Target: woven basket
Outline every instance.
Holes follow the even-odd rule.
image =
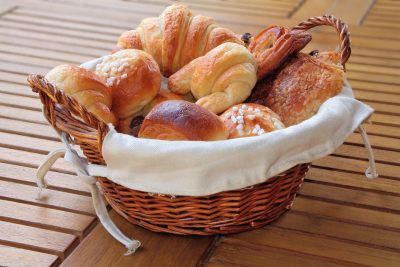
[[[130,189],[115,183],[104,177],[97,177],[99,183],[107,200],[116,211],[130,222],[153,231],[180,234],[192,234],[205,235],[234,233],[259,228],[271,222],[276,219],[291,207],[296,194],[303,182],[305,175],[309,168],[309,163],[304,163],[296,166],[264,182],[248,188],[223,192],[211,195],[198,197],[184,196],[169,196],[157,195]],[[89,162],[105,165],[101,152],[103,140],[108,130],[107,125],[99,120],[76,101],[69,97],[49,83],[41,75],[29,75],[28,81],[33,91],[38,93],[44,107],[44,115],[53,127],[59,132],[65,133],[70,142],[79,144]],[[329,25],[335,27],[340,35],[342,64],[345,64],[350,55],[350,44],[347,26],[335,17],[326,15],[321,17],[313,17],[293,28],[306,30],[319,25]]]

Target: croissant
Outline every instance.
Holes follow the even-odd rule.
[[[63,91],[68,95],[74,98],[79,103],[101,120],[107,123],[111,123],[117,125],[118,121],[111,110],[112,104],[112,98],[110,88],[105,84],[102,81],[96,74],[91,71],[72,65],[59,65],[46,74],[45,78],[51,83]]]
[[[191,92],[197,100],[197,104],[217,114],[222,112],[231,106],[242,102],[249,96],[256,82],[257,63],[251,53],[244,46],[234,43],[228,43],[221,44],[221,45],[213,49],[204,56],[194,60],[170,77],[168,83],[168,87],[173,93],[184,94]]]
[[[258,83],[251,96],[247,101],[258,103],[269,107],[281,117],[283,123],[287,126],[291,126],[311,117],[317,112],[321,104],[329,98],[338,94],[342,89],[345,77],[343,66],[339,64],[340,56],[337,52],[327,52],[311,56],[303,53],[299,53],[288,60],[281,68],[276,75],[269,76]]]
[[[311,40],[311,36],[307,31],[299,30],[290,30],[284,27],[278,26],[271,26],[258,33],[250,42],[248,48],[254,55],[258,65],[257,78],[260,80],[270,73],[275,70],[291,55],[296,53],[305,47]]]
[[[134,116],[139,112],[156,96],[159,91],[161,83],[161,74],[157,64],[150,55],[143,51],[134,49],[126,49],[106,57],[96,67],[96,71],[100,78],[109,85],[112,91],[113,106],[112,110],[119,119],[119,123],[117,130],[124,133],[129,133],[131,121]]]
[[[225,42],[234,42],[243,45],[243,42],[229,29],[218,27],[212,18],[200,15],[193,16],[191,12],[185,5],[179,4],[175,4],[166,8],[160,16],[156,18],[147,18],[141,21],[136,30],[127,31],[120,36],[118,40],[117,46],[113,51],[130,48],[139,49],[146,51],[157,61],[161,71],[165,76],[169,76],[194,59],[205,54],[212,49]]]

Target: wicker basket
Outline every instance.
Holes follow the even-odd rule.
[[[99,183],[107,200],[114,209],[130,222],[153,231],[180,234],[192,234],[205,235],[234,233],[259,228],[273,221],[291,207],[296,194],[303,182],[305,175],[309,168],[309,163],[298,165],[275,177],[271,178],[266,182],[238,190],[228,191],[202,197],[153,195],[149,193],[129,189],[113,182],[105,177],[97,177]],[[49,83],[41,75],[29,75],[28,81],[33,91],[38,93],[43,104],[45,117],[57,131],[65,133],[71,142],[79,144],[89,162],[105,165],[101,152],[103,140],[108,130],[107,125],[99,120],[76,101],[69,97]],[[350,44],[347,26],[339,20],[332,16],[324,16],[320,17],[313,17],[293,28],[306,30],[319,25],[329,25],[335,27],[340,34],[342,62],[343,67],[350,54]]]

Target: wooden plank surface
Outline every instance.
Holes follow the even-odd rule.
[[[363,176],[369,160],[360,135],[356,130],[332,155],[314,161],[291,211],[269,226],[255,231],[229,236],[180,236],[153,233],[131,224],[111,210],[110,215],[123,232],[142,241],[144,247],[131,257],[123,256],[125,248],[111,237],[97,222],[88,189],[76,176],[71,166],[63,160],[58,160],[47,176],[50,187],[43,192],[44,199],[36,199],[36,186],[35,171],[48,152],[61,146],[57,136],[42,115],[40,99],[26,86],[26,76],[30,73],[44,74],[54,66],[65,63],[77,64],[109,53],[121,32],[135,28],[143,18],[160,14],[165,7],[174,2],[167,0],[136,1],[104,0],[92,1],[70,0],[0,0],[0,266],[132,266],[398,266],[400,259],[400,75],[400,33],[400,2],[385,0],[324,0],[247,0],[183,0],[194,12],[214,17],[221,24],[239,33],[248,32],[256,33],[270,24],[292,26],[313,15],[332,13],[349,23],[352,41],[352,55],[347,66],[347,76],[357,98],[375,109],[371,124],[364,124],[374,150],[380,179],[368,180]],[[326,26],[313,30],[313,42],[304,50],[318,49],[323,50],[335,48],[338,43],[337,34]]]

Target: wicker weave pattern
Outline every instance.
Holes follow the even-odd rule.
[[[259,228],[273,221],[291,207],[296,193],[300,188],[310,164],[306,163],[298,165],[275,177],[270,178],[267,182],[261,183],[248,188],[223,192],[212,195],[200,197],[180,196],[168,196],[156,195],[126,188],[109,180],[105,177],[98,177],[98,181],[107,200],[116,211],[129,221],[153,231],[180,234],[190,234],[205,235],[234,233]],[[99,120],[76,101],[69,97],[49,83],[41,75],[29,75],[28,81],[33,91],[38,93],[44,107],[44,115],[49,122],[57,131],[66,133],[70,141],[79,144],[85,155],[91,163],[105,164],[101,154],[102,143],[108,130],[107,125]],[[351,53],[349,36],[347,26],[339,20],[332,16],[324,16],[320,17],[313,17],[293,28],[306,30],[319,25],[329,25],[335,27],[340,34],[342,63],[343,67]]]

